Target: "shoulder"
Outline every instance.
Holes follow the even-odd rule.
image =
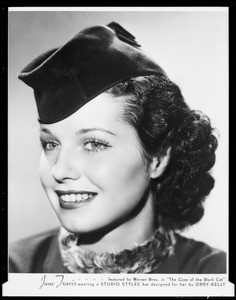
[[[203,242],[197,241],[193,239],[185,237],[176,233],[176,242],[174,254],[166,261],[166,265],[171,271],[171,273],[182,273],[215,274],[226,273],[226,253],[218,249],[212,247]]]
[[[59,232],[59,228],[58,228],[42,233],[26,238],[20,240],[9,244],[9,273],[26,273],[33,272],[36,262],[39,266],[48,251],[51,244],[55,241],[57,241],[57,237]]]
[[[189,270],[193,267],[199,273],[226,273],[226,253],[218,249],[214,248],[210,246],[205,243],[189,238],[184,237],[180,235],[176,235],[177,244],[176,247],[176,256],[180,256],[182,252],[184,255],[184,260],[186,264],[186,268],[189,268]]]

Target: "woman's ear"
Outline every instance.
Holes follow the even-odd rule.
[[[151,160],[149,171],[150,169],[150,177],[154,179],[160,177],[163,173],[168,165],[170,158],[170,149],[169,147],[163,155],[156,156],[152,158],[152,162]]]

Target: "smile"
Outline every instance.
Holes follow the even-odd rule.
[[[95,195],[90,193],[86,193],[80,194],[80,193],[78,194],[65,194],[60,196],[61,200],[67,202],[80,202],[78,201],[82,202],[92,198]]]
[[[94,199],[97,195],[97,193],[85,191],[65,191],[57,190],[55,191],[59,198],[60,204],[61,207],[67,209],[72,209],[77,207],[81,205],[89,202]]]

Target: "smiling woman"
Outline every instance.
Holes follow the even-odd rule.
[[[85,233],[92,232],[108,227],[114,227],[105,238],[90,246],[90,248],[113,251],[122,250],[123,246],[119,245],[120,241],[131,248],[134,242],[130,240],[130,232],[140,224],[145,223],[143,219],[152,216],[152,208],[148,201],[139,213],[134,218],[129,216],[142,198],[149,184],[149,178],[145,162],[142,156],[140,145],[133,128],[122,121],[121,111],[123,100],[104,93],[92,100],[72,115],[61,121],[50,125],[41,124],[42,135],[41,139],[44,146],[40,162],[40,174],[41,180],[49,199],[61,222],[66,229],[71,232]],[[139,242],[145,240],[144,232],[149,231],[150,236],[153,232],[152,227],[143,231],[138,231],[131,233],[136,235],[135,241]],[[108,236],[116,241],[116,244],[110,244]],[[146,228],[151,227],[152,222],[146,222]]]
[[[226,261],[224,252],[197,241],[185,238],[177,232],[199,221],[203,215],[203,202],[214,186],[214,179],[209,172],[215,163],[215,151],[217,147],[217,140],[208,117],[200,112],[191,110],[185,102],[178,86],[171,81],[161,67],[141,49],[134,36],[117,23],[112,22],[106,26],[96,26],[87,28],[77,34],[63,46],[49,51],[38,57],[26,66],[19,74],[19,78],[28,85],[33,88],[39,116],[42,151],[40,161],[40,178],[48,198],[63,227],[13,244],[10,249],[10,272],[37,273],[218,273],[226,273]]]

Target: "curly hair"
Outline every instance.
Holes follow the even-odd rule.
[[[151,181],[151,187],[154,197],[154,203],[158,221],[163,227],[173,230],[182,230],[191,225],[198,222],[202,217],[204,213],[203,203],[205,198],[210,192],[214,186],[214,180],[209,172],[215,162],[215,153],[218,143],[211,126],[209,118],[199,111],[191,110],[185,101],[178,86],[170,80],[167,76],[161,74],[158,76],[152,75],[133,78],[118,84],[106,92],[114,96],[125,96],[124,105],[123,117],[126,122],[134,127],[140,140],[145,157],[149,159],[154,155],[162,155],[170,148],[170,158],[169,163],[165,171],[161,177]]]

